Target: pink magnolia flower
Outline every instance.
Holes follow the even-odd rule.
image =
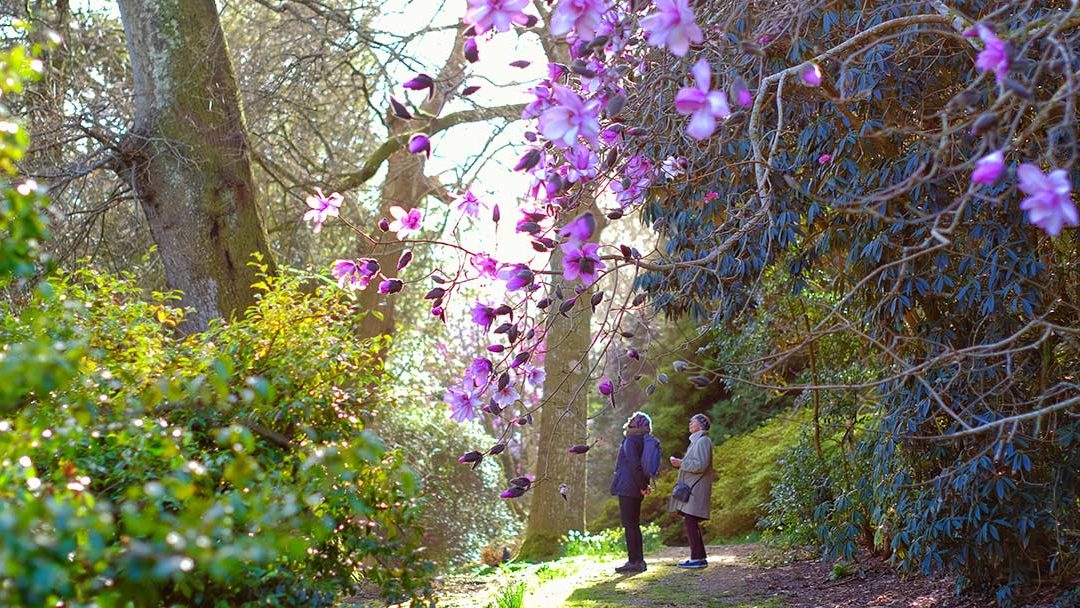
[[[577,38],[584,40],[592,40],[601,26],[602,15],[610,8],[604,0],[560,0],[551,16],[550,25],[550,33],[555,36],[564,36],[573,31]]]
[[[599,135],[599,113],[602,105],[599,99],[584,100],[567,87],[553,84],[553,94],[555,105],[544,111],[539,118],[539,129],[544,136],[558,147],[569,148],[575,145],[579,136],[595,144]]]
[[[493,370],[493,365],[489,358],[475,358],[466,371],[466,381],[471,380],[474,386],[486,386],[488,383]]]
[[[567,152],[565,156],[568,163],[566,174],[566,181],[570,183],[574,183],[580,180],[585,181],[590,180],[597,175],[599,160],[595,152],[587,146],[577,145],[572,150]]]
[[[753,99],[752,95],[747,86],[745,80],[741,77],[736,77],[732,84],[732,92],[738,104],[743,107],[747,107],[752,105]]]
[[[454,203],[457,209],[472,218],[478,218],[480,209],[485,206],[469,189],[465,192],[455,199]]]
[[[329,217],[337,217],[339,214],[339,210],[343,202],[343,197],[340,193],[335,192],[326,197],[320,189],[316,188],[316,194],[307,196],[305,199],[309,209],[305,214],[303,220],[314,223],[313,232],[316,234],[320,232],[323,224]]]
[[[731,112],[725,92],[711,90],[711,70],[707,61],[703,59],[697,62],[692,70],[696,86],[683,88],[677,93],[675,101],[676,110],[681,114],[691,114],[691,121],[687,128],[687,134],[699,140],[707,138],[715,131],[717,118],[724,119],[728,117]]]
[[[411,234],[414,234],[420,231],[422,224],[422,210],[414,208],[406,212],[401,206],[392,206],[389,211],[395,220],[389,224],[388,230],[396,232],[399,239],[403,239]]]
[[[805,84],[809,86],[820,86],[823,77],[820,66],[815,63],[807,63],[800,72],[800,77]]]
[[[661,165],[661,173],[666,179],[670,180],[684,174],[688,162],[685,157],[668,156]]]
[[[471,309],[471,317],[473,322],[485,328],[485,330],[489,329],[496,317],[494,308],[481,302],[477,301]]]
[[[588,286],[597,280],[599,271],[607,267],[598,257],[598,243],[587,243],[580,245],[573,243],[567,243],[560,246],[564,254],[563,265],[563,278],[567,281],[580,280]]]
[[[1020,207],[1028,212],[1028,219],[1052,236],[1058,236],[1064,225],[1075,226],[1080,225],[1080,215],[1071,199],[1071,184],[1065,169],[1057,169],[1046,175],[1034,164],[1024,163],[1018,168],[1019,188],[1028,196],[1021,201]]]
[[[427,135],[420,133],[412,136],[408,142],[407,148],[410,153],[417,154],[423,152],[430,158],[431,152],[431,146],[430,139]]]
[[[521,398],[513,384],[509,384],[505,387],[498,390],[493,394],[492,398],[499,406],[506,407],[511,405]]]
[[[470,257],[470,263],[479,273],[482,278],[492,279],[496,278],[497,267],[498,263],[495,259],[485,254],[476,254]]]
[[[514,291],[526,288],[533,284],[534,274],[532,270],[527,265],[518,263],[519,264],[505,264],[500,267],[496,274],[498,279],[506,282],[505,287],[507,291]]]
[[[484,405],[484,401],[482,397],[483,389],[469,391],[455,387],[449,387],[444,395],[443,399],[449,406],[451,410],[450,417],[454,421],[462,422],[474,419],[478,410]]]
[[[377,260],[369,258],[365,258],[358,261],[340,259],[333,262],[331,269],[332,276],[337,279],[339,287],[363,290],[367,287],[381,268]]]
[[[689,5],[689,0],[656,0],[655,5],[658,12],[649,15],[641,20],[641,25],[648,33],[647,39],[649,44],[655,46],[667,46],[673,54],[680,57],[685,56],[691,43],[702,43],[704,38],[702,31],[696,24],[694,14]]]
[[[523,368],[523,374],[527,383],[534,387],[542,387],[543,384],[546,378],[546,373],[543,367],[527,366]]]
[[[991,185],[995,183],[999,180],[1005,169],[1005,164],[1003,151],[999,150],[987,155],[977,161],[976,166],[970,177],[972,183]]]
[[[614,388],[613,384],[611,380],[605,376],[606,377],[602,377],[598,385],[599,392],[605,396],[610,396],[614,392]]]
[[[983,24],[977,24],[976,26],[964,32],[965,36],[972,37],[978,36],[984,44],[983,50],[978,54],[975,65],[980,70],[993,72],[999,81],[1007,76],[1010,63],[1006,44],[994,34],[993,30]]]
[[[580,244],[585,242],[592,236],[595,231],[596,225],[596,220],[592,213],[586,212],[560,229],[558,235],[562,238],[567,239],[567,242],[573,244]]]
[[[468,9],[464,18],[464,22],[474,26],[477,34],[482,34],[492,28],[499,32],[504,32],[510,30],[513,24],[526,25],[532,21],[522,10],[528,5],[528,0],[468,0]]]
[[[817,161],[819,165],[825,165],[833,159],[832,154],[824,153],[818,157]]]

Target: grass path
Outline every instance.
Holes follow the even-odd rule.
[[[457,575],[443,581],[438,604],[446,608],[500,608],[497,599],[505,590],[526,584],[523,608],[605,608],[628,607],[653,608],[971,608],[986,606],[982,601],[953,599],[948,581],[917,578],[903,580],[884,563],[872,560],[850,566],[851,575],[834,581],[829,578],[830,568],[815,559],[781,559],[785,564],[771,567],[767,561],[777,561],[777,554],[757,544],[708,546],[709,568],[690,572],[676,567],[676,563],[687,558],[687,548],[667,548],[647,555],[648,572],[621,576],[612,570],[624,560],[581,556],[540,564],[509,564],[482,575]]]

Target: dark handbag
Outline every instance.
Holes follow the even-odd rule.
[[[702,476],[691,485],[689,485],[681,481],[676,483],[672,490],[671,495],[673,498],[681,502],[688,502],[691,496],[693,489],[704,476]]]

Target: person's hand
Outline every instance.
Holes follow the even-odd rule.
[[[671,455],[670,460],[671,465],[675,468],[680,468],[682,461],[682,459],[672,456]]]
[[[642,496],[646,496],[650,494],[651,494],[652,491],[651,487],[647,487],[641,490],[641,492]]]

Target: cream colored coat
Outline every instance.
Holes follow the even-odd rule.
[[[711,510],[711,487],[714,479],[712,443],[706,431],[699,431],[690,435],[690,444],[679,468],[678,481],[685,483],[693,488],[689,500],[685,502],[679,501],[672,496],[669,500],[668,511],[679,512],[705,519],[709,519]]]

